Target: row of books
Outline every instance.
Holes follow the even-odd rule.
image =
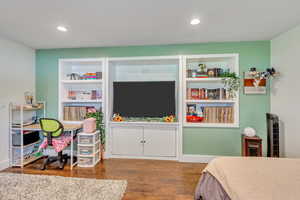
[[[87,111],[90,107],[86,106],[65,106],[64,109],[63,114],[65,122],[66,121],[80,121],[84,120],[86,115]]]
[[[83,90],[85,91],[79,90],[69,90],[68,93],[68,97],[66,97],[70,100],[98,100],[102,98],[102,92],[98,90],[93,90],[89,91]]]
[[[234,123],[234,108],[232,107],[204,107],[203,110],[203,115],[204,119],[203,122],[208,123]]]
[[[201,117],[202,118],[201,123],[234,123],[234,108],[233,106],[229,106],[225,104],[220,106],[205,106],[202,104],[188,104],[187,107],[187,111],[186,115],[189,116]]]
[[[187,88],[187,99],[190,100],[202,100],[200,99],[206,100],[204,99],[213,100],[222,100],[227,99],[227,95],[226,90],[225,88],[209,89],[205,88]]]

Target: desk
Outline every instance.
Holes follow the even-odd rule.
[[[64,131],[68,131],[71,132],[71,136],[73,139],[74,135],[75,131],[76,131],[82,128],[82,124],[64,124],[63,122],[64,130]],[[24,126],[23,129],[25,131],[41,131],[41,129],[40,124],[32,124],[30,125]],[[71,167],[70,165],[71,171],[74,167],[78,162],[79,161],[73,162],[74,150],[74,142],[72,138],[71,143],[71,151],[70,155]]]

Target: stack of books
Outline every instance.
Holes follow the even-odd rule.
[[[203,88],[187,88],[187,99],[190,100],[222,100],[227,99],[226,89],[224,88],[211,89]]]
[[[94,80],[101,79],[102,77],[102,72],[87,72],[89,73],[85,73],[79,77],[81,78],[79,79],[86,80]]]

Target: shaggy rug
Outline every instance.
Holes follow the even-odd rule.
[[[90,179],[82,178],[60,177],[56,176],[36,175],[21,174],[5,173],[0,173],[0,200],[120,200],[123,196],[127,185],[127,181],[115,180]]]

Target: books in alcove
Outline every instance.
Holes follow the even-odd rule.
[[[92,106],[64,106],[63,115],[64,121],[81,121],[85,119],[86,114],[88,111],[88,109],[96,109]]]
[[[223,100],[227,99],[227,95],[226,90],[225,88],[209,89],[205,88],[187,88],[187,99],[190,100]]]
[[[229,106],[225,104],[223,106],[222,104],[214,106],[212,105],[207,106],[199,104],[188,104],[187,107],[187,116],[192,116],[190,115],[203,117],[203,119],[200,123],[234,123],[234,108],[233,106]]]
[[[68,97],[66,97],[70,100],[100,100],[102,98],[102,94],[101,91],[97,90],[84,91],[78,90],[69,90],[68,93]]]

